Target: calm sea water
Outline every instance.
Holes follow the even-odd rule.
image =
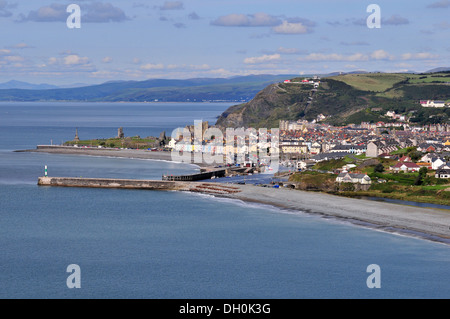
[[[123,126],[126,135],[158,135],[163,129],[167,133],[200,119],[212,122],[230,104],[198,104],[2,103],[0,109],[0,298],[286,298],[450,298],[450,247],[440,243],[378,231],[304,213],[285,211],[269,207],[189,193],[130,190],[88,189],[37,187],[37,177],[43,175],[43,167],[48,164],[50,176],[114,177],[123,178],[160,178],[163,173],[195,172],[196,166],[158,161],[12,152],[18,149],[34,148],[38,144],[59,143],[73,138],[76,126],[81,139],[116,136],[118,127]],[[81,289],[68,289],[66,267],[75,263],[81,267]],[[381,270],[381,288],[368,289],[366,282],[368,276],[367,265],[378,264]]]

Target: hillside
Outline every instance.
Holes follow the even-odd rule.
[[[320,79],[320,86],[315,90],[313,85],[296,83],[279,83],[271,84],[260,92],[249,102],[231,107],[219,117],[217,123],[217,127],[278,127],[280,120],[293,120],[305,119],[310,121],[316,119],[319,114],[326,116],[326,122],[337,125],[353,123],[382,121],[387,122],[393,121],[385,116],[387,111],[394,111],[398,114],[405,114],[411,117],[411,122],[423,124],[448,122],[450,115],[450,108],[424,108],[420,105],[419,100],[439,100],[450,101],[450,72],[423,74],[399,74],[381,73],[347,74],[327,77]],[[294,82],[301,81],[301,78],[293,78]]]
[[[293,75],[254,75],[229,78],[198,78],[182,80],[172,79],[155,79],[143,81],[124,81],[108,82],[101,84],[81,87],[38,90],[16,89],[0,89],[0,101],[81,101],[142,102],[149,102],[153,101],[168,102],[205,101],[247,101],[251,99],[262,89],[269,84],[283,80]]]

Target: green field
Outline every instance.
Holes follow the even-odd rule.
[[[417,74],[408,76],[409,80],[409,83],[415,84],[420,83],[450,83],[450,74],[448,73],[435,73],[431,74],[422,74],[424,75]]]
[[[156,139],[152,138],[129,137],[122,139],[118,138],[100,139],[85,140],[75,141],[68,141],[63,144],[67,146],[72,146],[76,145],[81,146],[97,147],[116,148],[129,148],[136,149],[153,148],[155,143]]]
[[[392,89],[395,84],[405,81],[410,84],[431,83],[450,83],[450,73],[415,74],[399,74],[391,73],[393,74],[379,73],[369,73],[367,74],[348,74],[332,77],[333,79],[342,81],[351,86],[357,89],[365,91],[371,91],[380,93],[387,91],[386,93],[390,97],[399,97],[400,93],[394,90],[395,91],[390,92],[388,90]]]
[[[332,78],[343,82],[359,90],[379,92],[383,92],[393,87],[394,84],[407,80],[408,75],[404,74],[396,74],[374,73],[370,73],[368,74],[350,74],[340,75]]]

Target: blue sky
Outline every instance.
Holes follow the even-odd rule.
[[[225,77],[254,74],[324,74],[329,72],[358,70],[396,72],[411,70],[422,72],[436,67],[450,66],[450,0],[378,1],[346,0],[342,1],[320,0],[312,1],[294,0],[183,0],[179,1],[61,0],[0,0],[0,82],[14,80],[61,85],[75,83],[99,83],[115,80],[140,80],[159,78]],[[70,3],[81,7],[81,28],[69,29],[65,23],[69,15],[65,10]],[[366,11],[369,4],[377,4],[381,10],[381,28],[368,28],[366,21],[371,13]]]

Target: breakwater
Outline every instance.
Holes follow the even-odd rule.
[[[186,191],[202,193],[218,195],[228,195],[241,192],[240,186],[234,185],[228,185],[216,183],[193,182],[173,181],[145,180],[123,179],[95,178],[54,177],[38,177],[38,186],[72,187],[99,188],[134,189],[161,190],[167,191],[171,190],[182,191]]]
[[[180,190],[187,189],[184,183],[169,181],[147,180],[121,179],[97,178],[84,178],[62,177],[38,177],[38,185],[43,186],[79,187],[98,188],[118,188],[139,189],[162,190]]]

